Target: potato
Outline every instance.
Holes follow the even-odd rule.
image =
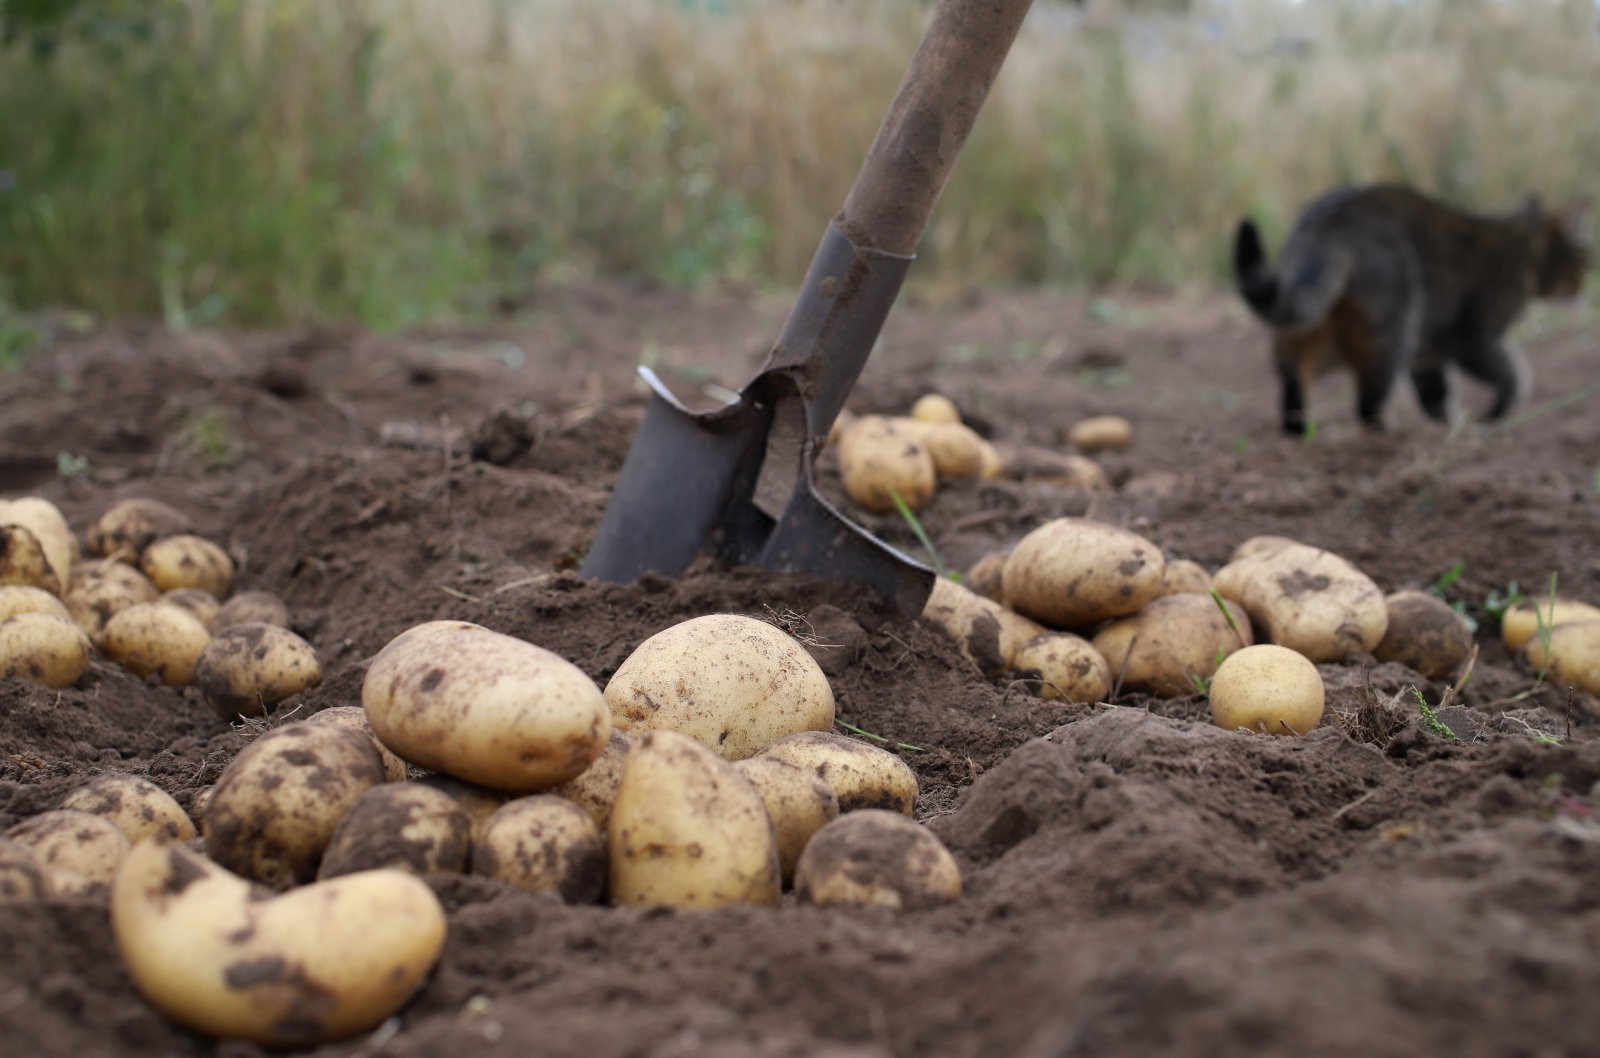
[[[249,591],[234,595],[223,604],[215,618],[214,627],[217,631],[237,624],[262,623],[288,628],[290,624],[290,615],[286,604],[274,594],[263,591]]]
[[[1056,452],[1051,449],[1029,446],[1007,448],[1002,454],[1004,475],[1019,480],[1057,485],[1089,492],[1102,493],[1111,491],[1111,485],[1102,468],[1093,460],[1081,455]]]
[[[93,649],[88,637],[71,621],[46,613],[28,611],[0,620],[0,677],[18,677],[53,688],[63,688],[74,684],[90,664]]]
[[[1547,628],[1578,621],[1600,620],[1600,608],[1577,600],[1556,598],[1553,603],[1547,596],[1536,599],[1524,599],[1505,611],[1501,626],[1502,640],[1509,649],[1517,650],[1537,636],[1541,622]],[[1537,601],[1537,615],[1534,609]]]
[[[193,681],[225,720],[238,716],[266,716],[276,704],[321,682],[322,672],[315,650],[305,640],[286,628],[262,622],[227,626],[218,632],[203,649],[194,666]]]
[[[1039,681],[1033,691],[1041,698],[1084,703],[1104,700],[1112,688],[1112,677],[1108,662],[1089,641],[1070,633],[1046,632],[1024,643],[1013,655],[1012,668],[1021,678]]]
[[[1009,551],[996,551],[984,556],[971,566],[966,573],[962,582],[968,589],[977,594],[999,603],[1004,603],[1003,586],[1003,568],[1009,556]]]
[[[111,892],[111,924],[121,956],[137,989],[163,1013],[191,1029],[217,1037],[247,1039],[275,1047],[302,1046],[343,1038],[377,1025],[398,1010],[423,982],[443,947],[447,921],[438,900],[423,881],[402,871],[378,870],[342,876],[265,900],[249,883],[181,846],[142,842],[128,856]]]
[[[983,451],[984,439],[970,428],[960,423],[936,422],[924,422],[913,419],[903,420],[890,420],[897,426],[904,426],[926,449],[933,463],[937,480],[978,476],[986,463]]]
[[[780,900],[781,876],[774,828],[758,790],[736,768],[691,737],[669,731],[650,731],[637,738],[627,757],[608,829],[610,898],[613,904],[629,906],[717,907],[733,904],[776,905]]]
[[[117,612],[106,622],[102,635],[105,652],[114,660],[140,676],[154,675],[170,686],[185,686],[193,682],[196,663],[212,637],[203,624],[191,612],[170,603],[136,603]]]
[[[1373,652],[1380,661],[1393,661],[1406,665],[1429,679],[1452,678],[1466,660],[1472,648],[1472,633],[1465,620],[1442,599],[1422,591],[1409,590],[1391,594],[1384,599],[1387,613],[1386,632]]]
[[[603,898],[608,875],[606,842],[600,830],[585,810],[565,798],[546,794],[517,798],[506,803],[485,822],[474,839],[471,861],[472,873],[498,879],[517,888],[536,893],[555,893],[567,904],[596,904]]]
[[[74,589],[88,582],[106,580],[121,586],[139,602],[153,602],[158,600],[162,593],[138,568],[120,560],[101,558],[74,563],[69,587]]]
[[[1234,559],[1215,574],[1212,581],[1219,594],[1242,605],[1251,617],[1258,634],[1267,641],[1299,651],[1312,661],[1335,661],[1376,648],[1387,629],[1387,613],[1382,593],[1364,573],[1338,555],[1292,541],[1273,539],[1261,545],[1249,540],[1236,551]]]
[[[207,539],[189,534],[180,534],[161,538],[149,544],[142,553],[139,562],[141,571],[163,592],[179,588],[199,588],[219,599],[226,598],[230,590],[234,571],[232,560],[221,547]]]
[[[399,782],[373,786],[360,795],[336,824],[318,867],[317,878],[324,879],[379,868],[394,868],[421,874],[467,871],[471,853],[473,824],[466,810],[448,794],[417,783]]]
[[[825,439],[825,445],[832,447],[837,446],[838,440],[841,435],[858,416],[846,409],[841,409],[830,426]]]
[[[1256,644],[1239,650],[1228,656],[1213,675],[1209,692],[1214,723],[1228,730],[1242,729],[1276,735],[1303,734],[1315,728],[1323,715],[1325,693],[1322,679],[1315,666],[1300,652],[1274,644]]]
[[[985,675],[994,675],[1010,667],[1017,648],[1046,631],[1042,626],[946,578],[936,578],[921,616],[944,632]]]
[[[621,664],[603,692],[616,727],[634,734],[650,730],[672,730],[695,737],[728,760],[744,759],[767,743],[797,731],[831,729],[835,707],[832,690],[819,665],[801,645],[784,631],[757,619],[733,614],[710,614],[671,626],[646,639]]]
[[[5,831],[5,839],[26,846],[32,850],[49,878],[51,888],[55,895],[77,897],[92,895],[110,883],[130,844],[115,825],[105,818],[80,811],[58,809],[34,815]]]
[[[1068,441],[1081,452],[1092,452],[1127,448],[1132,439],[1132,426],[1126,418],[1114,415],[1104,415],[1083,419],[1072,426],[1068,433]]]
[[[1230,562],[1237,562],[1245,558],[1258,557],[1279,551],[1288,546],[1305,546],[1288,537],[1268,534],[1264,534],[1248,538],[1236,547],[1230,557]]]
[[[908,415],[911,419],[926,423],[949,424],[960,424],[962,420],[959,410],[954,402],[948,397],[938,393],[928,393],[917,399],[913,404]]]
[[[791,880],[801,852],[813,834],[840,814],[838,799],[832,789],[812,772],[775,757],[759,756],[736,762],[735,766],[755,787],[762,799],[775,829],[781,876],[785,883]]]
[[[904,909],[930,907],[956,899],[962,894],[962,878],[954,858],[934,834],[922,825],[890,811],[867,810],[844,815],[820,829],[810,840],[800,858],[795,873],[795,893],[802,902],[820,905],[862,905]]]
[[[406,762],[378,740],[372,731],[365,710],[360,706],[333,706],[311,714],[302,722],[314,724],[331,724],[356,730],[371,738],[383,761],[386,781],[397,782],[406,780],[408,773]]]
[[[69,586],[73,564],[79,555],[78,542],[60,511],[53,503],[38,497],[24,497],[0,501],[0,584],[20,584],[36,586],[58,595],[64,594]]]
[[[780,739],[762,748],[757,757],[783,761],[796,766],[818,778],[834,792],[842,813],[877,807],[909,815],[913,812],[919,789],[915,774],[903,760],[892,752],[830,731],[806,731]]]
[[[432,621],[413,627],[389,642],[373,660],[363,681],[362,698],[373,731],[380,741],[413,764],[513,794],[547,789],[581,773],[604,749],[611,729],[611,714],[598,687],[580,669],[546,649],[465,621]]]
[[[899,422],[879,416],[862,416],[841,432],[838,445],[838,459],[843,486],[850,499],[866,510],[887,514],[897,510],[893,497],[897,496],[911,510],[921,509],[932,498],[937,480],[932,456],[918,438],[918,432]]]
[[[1537,636],[1528,640],[1524,647],[1529,663],[1537,670],[1550,669],[1552,682],[1565,686],[1574,686],[1592,695],[1600,696],[1600,619],[1595,620],[1564,622],[1556,625],[1549,631],[1547,652],[1544,640]]]
[[[214,628],[214,624],[220,608],[218,600],[210,592],[197,588],[179,588],[162,594],[160,600],[187,610],[193,615],[211,632]]]
[[[86,812],[106,819],[115,825],[131,845],[147,837],[165,841],[188,841],[196,836],[196,826],[170,794],[149,780],[126,773],[108,773],[98,777],[68,794],[60,804],[59,808]]]
[[[73,619],[61,599],[47,591],[31,585],[0,585],[0,621],[22,613],[34,613],[45,614],[69,621]]]
[[[424,775],[416,781],[418,785],[443,793],[449,797],[467,813],[472,826],[472,830],[475,835],[492,815],[512,798],[510,794],[469,783],[444,774]]]
[[[1209,593],[1212,587],[1211,578],[1203,566],[1196,562],[1186,559],[1167,560],[1158,595],[1187,594],[1191,593],[1205,595]]]
[[[0,905],[49,900],[54,894],[49,875],[32,848],[8,839],[0,839]]]
[[[148,545],[159,538],[192,533],[194,526],[188,516],[161,501],[147,498],[130,498],[118,502],[104,512],[85,534],[90,553],[137,564],[141,554]]]
[[[1126,530],[1081,518],[1059,518],[1043,524],[1026,535],[1013,549],[1002,574],[1005,599],[1014,610],[1045,624],[1061,628],[1076,628],[1136,612],[1158,593],[1166,564],[1160,551],[1141,537]]]
[[[606,831],[627,753],[633,742],[632,737],[623,731],[613,729],[604,750],[589,767],[577,776],[553,788],[550,792],[574,802],[588,813],[602,834]]]
[[[113,615],[132,605],[158,601],[160,593],[141,572],[122,562],[95,560],[75,565],[72,586],[64,598],[65,605],[72,619],[98,649],[105,650],[104,627]]]
[[[205,812],[206,854],[234,873],[279,888],[311,881],[339,820],[365,791],[384,782],[383,764],[371,739],[347,728],[298,722],[270,730],[241,751],[220,775]]]
[[[1093,646],[1109,665],[1114,680],[1120,671],[1123,687],[1148,691],[1164,698],[1192,694],[1201,688],[1196,680],[1210,677],[1226,655],[1253,642],[1248,615],[1235,603],[1224,601],[1238,630],[1237,637],[1210,595],[1182,593],[1161,596],[1151,601],[1137,615],[1112,622],[1094,635]]]
[[[52,564],[44,546],[32,530],[22,525],[0,525],[0,584],[36,587],[53,594],[60,594],[63,589],[57,570]]]
[[[986,439],[981,442],[979,453],[979,460],[978,479],[985,481],[995,480],[1003,475],[1005,467],[1005,461],[1001,451],[992,443]]]

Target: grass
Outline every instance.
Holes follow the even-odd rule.
[[[1418,688],[1411,686],[1410,690],[1418,706],[1423,725],[1426,729],[1442,738],[1449,740],[1458,740],[1456,733],[1440,719],[1435,710],[1430,706]]]

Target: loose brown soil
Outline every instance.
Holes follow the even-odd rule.
[[[1119,412],[1135,423],[1133,448],[1099,458],[1116,490],[1097,496],[1040,480],[946,485],[922,516],[945,562],[961,568],[1057,514],[1091,514],[1214,569],[1248,535],[1282,533],[1342,553],[1388,590],[1426,586],[1460,562],[1449,592],[1481,617],[1478,666],[1442,738],[1398,691],[1415,684],[1434,702],[1445,689],[1395,664],[1322,665],[1330,706],[1322,727],[1301,739],[1252,737],[1210,727],[1203,697],[1064,706],[981,674],[936,632],[829,582],[698,563],[686,576],[615,587],[575,574],[644,406],[631,368],[646,358],[681,388],[742,383],[783,321],[784,299],[594,288],[544,291],[515,326],[382,337],[363,333],[175,334],[148,328],[59,335],[0,383],[0,493],[48,496],[80,532],[115,499],[148,495],[178,506],[238,561],[238,588],[278,592],[324,662],[325,683],[281,707],[271,723],[358,701],[364,663],[395,633],[433,617],[474,620],[557,651],[602,684],[638,642],[668,624],[712,611],[743,611],[816,636],[845,722],[896,743],[923,785],[918,811],[961,861],[967,894],[954,905],[897,913],[798,906],[691,913],[570,907],[471,876],[431,879],[451,915],[447,949],[421,994],[374,1034],[317,1049],[324,1056],[1019,1056],[1045,1058],[1098,1054],[1593,1055],[1600,1050],[1600,750],[1595,700],[1536,681],[1501,645],[1481,601],[1512,581],[1600,602],[1600,401],[1539,405],[1593,385],[1600,346],[1575,313],[1549,313],[1527,342],[1540,379],[1531,415],[1501,429],[1445,435],[1399,393],[1381,437],[1355,426],[1348,382],[1329,379],[1311,397],[1320,426],[1312,444],[1280,437],[1262,333],[1228,300],[1091,302],[1046,294],[978,294],[941,304],[904,300],[850,403],[857,410],[901,410],[930,388],[950,394],[978,426],[1004,442],[1060,447],[1063,429],[1088,413]],[[73,689],[0,682],[0,827],[45,811],[93,775],[121,770],[148,777],[186,805],[262,727],[228,724],[203,702],[98,661]],[[0,1018],[6,1055],[143,1056],[262,1054],[177,1028],[139,999],[115,954],[103,900],[0,906]],[[862,517],[887,540],[919,550],[898,518]]]

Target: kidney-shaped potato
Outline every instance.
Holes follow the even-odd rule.
[[[576,804],[560,796],[541,794],[510,800],[485,821],[474,838],[471,862],[472,873],[494,878],[526,891],[556,893],[568,904],[592,904],[601,901],[607,880],[607,849],[605,839],[587,812]]]
[[[1300,652],[1313,661],[1336,661],[1361,652],[1371,652],[1381,641],[1388,625],[1384,597],[1374,582],[1351,563],[1332,553],[1294,542],[1272,538],[1266,545],[1248,540],[1236,550],[1234,559],[1215,574],[1212,581],[1219,594],[1242,605],[1265,640]]]
[[[1002,573],[1006,604],[1026,616],[1058,628],[1077,628],[1136,612],[1159,592],[1166,563],[1161,551],[1140,536],[1124,529],[1081,518],[1057,518],[1036,528],[1015,545]]]
[[[141,554],[150,543],[160,538],[191,533],[194,525],[187,515],[160,501],[148,498],[130,498],[115,503],[101,515],[85,534],[90,553],[137,564]]]
[[[902,759],[892,752],[831,731],[806,731],[782,738],[762,748],[758,757],[785,761],[817,777],[835,793],[841,813],[877,807],[912,815],[919,789],[915,774]]]
[[[895,812],[867,810],[842,816],[814,833],[800,857],[795,872],[795,892],[800,901],[819,905],[848,904],[906,909],[932,906],[959,898],[963,882],[955,860],[933,832]]]
[[[320,683],[322,674],[316,652],[306,641],[288,629],[274,624],[250,623],[227,626],[213,636],[196,661],[193,678],[206,697],[224,718],[267,715],[278,702]]]
[[[1094,648],[1106,659],[1114,678],[1119,671],[1125,688],[1146,690],[1164,698],[1196,693],[1228,654],[1253,642],[1248,615],[1237,604],[1223,600],[1233,620],[1232,629],[1210,595],[1179,593],[1157,597],[1134,616],[1115,621],[1101,629],[1093,639]]]
[[[71,687],[88,667],[93,649],[89,639],[73,621],[42,612],[27,612],[0,619],[0,677],[18,677],[54,688]]]
[[[398,868],[421,874],[466,871],[470,860],[473,826],[471,817],[457,801],[444,792],[416,783],[398,782],[371,787],[359,796],[336,824],[316,874],[319,880],[379,868]]]
[[[936,578],[921,616],[935,625],[957,644],[985,675],[994,675],[1010,667],[1020,646],[1045,632],[1045,627],[944,577]]]
[[[61,801],[60,808],[86,812],[102,817],[113,823],[131,845],[147,837],[167,841],[188,841],[196,836],[196,827],[172,796],[148,779],[124,773],[107,773],[72,791]]]
[[[155,586],[163,592],[181,588],[200,588],[220,600],[226,598],[231,587],[234,571],[232,560],[220,546],[202,537],[190,534],[179,534],[161,538],[149,544],[140,556],[140,568]]]
[[[137,603],[118,611],[106,622],[103,632],[104,649],[111,658],[140,676],[154,675],[170,686],[185,686],[193,682],[195,666],[211,637],[204,625],[189,611],[169,603]]]
[[[59,896],[85,896],[96,892],[110,883],[130,844],[110,820],[85,812],[58,808],[33,816],[15,825],[4,833],[5,838],[31,849],[47,874],[52,891]]]

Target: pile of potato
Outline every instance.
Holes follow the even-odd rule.
[[[1560,684],[1573,686],[1600,697],[1600,606],[1573,599],[1547,598],[1525,599],[1507,611],[1502,620],[1502,639],[1508,648],[1521,651],[1531,669],[1545,673]]]

